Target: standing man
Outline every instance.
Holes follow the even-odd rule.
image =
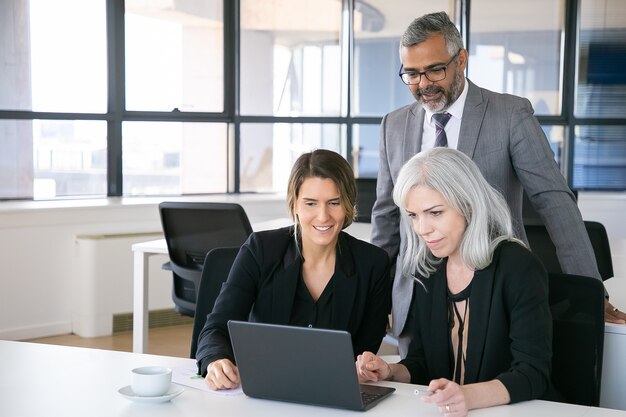
[[[473,159],[488,182],[503,194],[510,208],[516,233],[522,240],[527,241],[522,220],[522,197],[525,190],[533,206],[544,222],[555,244],[562,270],[567,273],[600,278],[591,244],[574,197],[554,160],[554,155],[527,99],[506,94],[500,94],[478,87],[464,77],[468,55],[456,26],[452,23],[446,13],[440,12],[425,15],[413,21],[402,36],[400,50],[401,67],[399,75],[415,97],[416,102],[389,113],[382,120],[381,131],[377,197],[372,213],[372,243],[386,250],[397,266],[393,286],[392,331],[399,341],[400,356],[405,357],[411,336],[412,322],[411,307],[413,296],[414,279],[401,275],[405,237],[399,224],[400,216],[392,198],[392,192],[400,168],[416,153],[437,146],[446,146],[460,150]],[[626,315],[613,307],[607,299],[605,313],[606,321],[624,323]]]

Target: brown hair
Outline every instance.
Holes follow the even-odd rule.
[[[340,195],[340,201],[346,213],[343,225],[344,228],[348,227],[353,221],[356,215],[356,197],[357,195],[356,184],[352,168],[348,162],[339,154],[333,151],[322,149],[319,149],[303,154],[297,159],[292,168],[289,179],[287,194],[287,204],[289,212],[296,225],[296,238],[298,233],[297,226],[298,223],[295,211],[296,203],[301,186],[305,179],[314,177],[315,178],[330,179],[335,183]]]

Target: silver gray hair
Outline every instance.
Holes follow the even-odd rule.
[[[409,47],[425,41],[434,35],[443,35],[446,43],[447,50],[450,56],[453,56],[464,48],[463,41],[457,28],[445,12],[437,12],[424,15],[412,21],[401,37],[400,47]]]
[[[396,182],[393,193],[394,202],[400,209],[402,222],[407,238],[402,269],[405,276],[415,276],[416,273],[425,278],[435,271],[441,259],[435,257],[425,244],[422,238],[413,231],[411,219],[406,212],[406,201],[409,191],[417,186],[424,186],[441,193],[446,202],[464,217],[466,226],[459,248],[461,257],[466,266],[475,270],[485,269],[492,261],[493,253],[498,244],[503,241],[515,241],[523,245],[514,235],[509,208],[503,196],[485,180],[476,164],[466,155],[454,149],[438,147],[417,154],[402,167]]]

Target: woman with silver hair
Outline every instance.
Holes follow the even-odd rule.
[[[510,214],[504,198],[488,184],[473,161],[463,153],[450,148],[434,148],[416,155],[404,165],[399,174],[393,194],[395,204],[399,206],[408,239],[403,273],[416,279],[421,285],[415,287],[415,330],[407,356],[397,364],[389,364],[371,352],[366,352],[357,358],[357,369],[361,382],[387,380],[427,385],[431,395],[422,397],[423,401],[437,405],[446,416],[464,416],[472,409],[511,403],[543,397],[551,388],[550,378],[552,334],[552,325],[548,299],[547,273],[540,262],[513,234]]]

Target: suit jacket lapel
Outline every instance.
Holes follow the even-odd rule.
[[[404,142],[403,146],[404,152],[404,162],[407,161],[421,150],[422,143],[423,127],[425,112],[421,105],[416,102],[411,107],[407,113],[407,118],[405,128]]]
[[[340,329],[348,328],[358,284],[358,279],[355,268],[353,255],[348,245],[343,242],[344,236],[340,234],[333,283],[333,328]],[[273,282],[273,306],[272,317],[274,322],[280,324],[288,324],[290,320],[298,282],[301,273],[302,259],[300,255],[296,250],[295,244],[291,244],[285,254],[284,259],[284,268],[277,270]]]
[[[297,286],[300,274],[302,263],[302,259],[300,255],[296,250],[295,243],[291,243],[285,253],[283,260],[283,267],[276,270],[273,282],[272,295],[273,299],[272,316],[273,322],[277,324],[288,324],[290,320]]]
[[[431,361],[428,365],[431,370],[432,375],[443,376],[452,375],[452,370],[450,369],[449,346],[449,324],[447,294],[447,283],[445,273],[445,261],[435,274],[431,275],[427,280],[432,280],[433,284],[430,290],[431,294],[426,296],[433,300],[431,311],[432,315],[429,320],[431,328],[430,336],[432,340],[432,343],[425,342],[425,346],[431,346],[432,351],[427,357],[437,358]],[[417,291],[423,291],[419,287]],[[439,300],[445,300],[441,303]]]
[[[467,352],[465,374],[465,383],[472,383],[477,381],[479,371],[482,367],[483,355],[491,305],[491,298],[493,290],[495,255],[494,261],[488,268],[475,272],[472,282],[469,309],[469,334],[467,344]]]
[[[478,138],[483,121],[487,106],[487,102],[483,100],[483,97],[480,88],[467,79],[468,85],[468,93],[464,107],[460,130],[460,134],[457,149],[472,158],[473,158]]]
[[[352,311],[357,290],[358,279],[354,262],[355,260],[349,246],[345,243],[343,233],[339,237],[339,238],[333,282],[333,328],[338,329],[347,329],[352,315]]]

